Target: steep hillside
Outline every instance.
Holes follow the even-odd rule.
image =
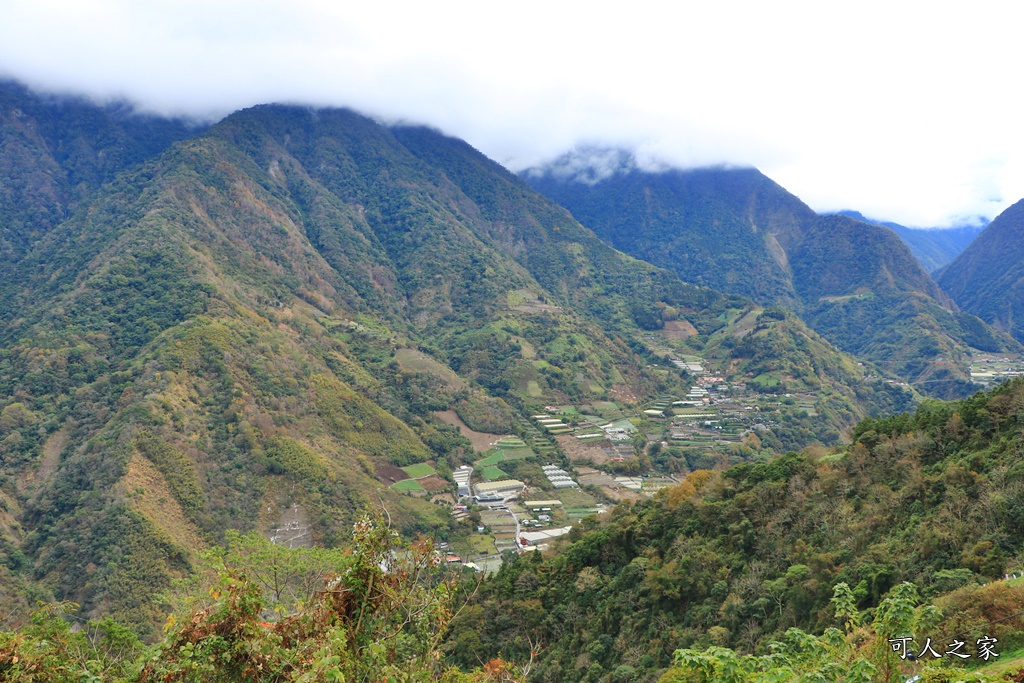
[[[927,625],[928,634],[971,634],[971,644],[985,632],[999,639],[1001,649],[1010,651],[1021,645],[1024,593],[1017,582],[1002,582],[1004,575],[1022,569],[1024,502],[1020,417],[1024,408],[1024,383],[1016,380],[986,395],[980,394],[959,403],[926,402],[915,413],[865,421],[854,432],[854,445],[835,452],[813,449],[765,462],[743,464],[721,473],[696,472],[652,500],[622,506],[574,530],[557,553],[526,553],[484,583],[456,620],[447,644],[450,656],[467,666],[496,654],[526,661],[535,650],[534,680],[593,681],[613,671],[637,681],[657,680],[677,648],[733,647],[745,652],[767,653],[766,645],[794,626],[816,633],[841,624],[831,601],[834,586],[842,581],[850,587],[850,615],[855,623],[885,622],[873,608],[902,581],[909,581],[938,606]]]
[[[532,186],[566,206],[581,222],[615,247],[678,273],[685,280],[707,283],[726,292],[742,293],[758,301],[786,306],[801,314],[817,332],[843,350],[879,363],[932,396],[964,396],[972,390],[967,359],[972,349],[1021,353],[1021,346],[970,316],[957,313],[954,305],[916,261],[910,251],[891,230],[843,216],[818,216],[808,207],[755,169],[714,169],[642,171],[625,155],[614,169],[599,173],[586,170],[585,160],[566,157],[549,166],[523,173]],[[941,376],[935,374],[934,364],[941,363]],[[850,318],[859,321],[855,327],[846,323]]]
[[[69,96],[45,96],[34,93],[18,83],[0,80],[0,204],[0,265],[7,265],[20,259],[34,242],[77,210],[90,195],[120,172],[151,157],[194,132],[194,126],[182,121],[137,114],[126,103],[99,107],[83,99]]]
[[[1024,257],[1024,199],[1004,211],[952,262],[936,274],[940,284],[960,306],[998,329],[1011,334],[1019,340],[1024,340],[1024,267],[1021,262]]]
[[[855,211],[842,211],[838,213],[863,222],[886,227],[894,231],[910,249],[914,256],[926,271],[933,274],[956,258],[988,224],[935,228],[910,228],[894,223],[870,219]]]
[[[577,219],[614,247],[677,273],[685,281],[703,284],[725,292],[741,294],[763,304],[794,305],[797,301],[784,248],[778,244],[779,234],[789,244],[793,228],[814,220],[814,212],[754,169],[702,169],[691,171],[674,170],[652,173],[630,168],[594,182],[582,182],[570,172],[576,168],[561,168],[556,161],[555,167],[529,171],[523,176],[536,189],[569,209]]]
[[[634,403],[662,393],[684,394],[688,383],[679,374],[651,369],[639,335],[663,328],[670,310],[709,337],[726,325],[725,311],[751,308],[751,303],[681,282],[675,275],[612,250],[560,208],[463,143],[424,129],[389,129],[349,111],[263,105],[239,113],[101,184],[67,219],[39,233],[0,284],[0,551],[5,557],[0,578],[10,610],[47,595],[81,603],[85,615],[114,614],[145,629],[160,615],[152,597],[192,567],[197,550],[221,542],[229,528],[287,535],[297,543],[336,544],[359,508],[383,502],[404,531],[451,529],[446,509],[387,487],[382,470],[430,461],[441,473],[474,459],[468,442],[433,413],[452,409],[473,429],[503,433],[517,428],[515,416],[537,403],[611,399]],[[834,438],[856,419],[892,405],[887,391],[863,393],[861,372],[823,374],[817,379],[823,392],[840,399],[819,430],[790,433],[787,444]],[[11,177],[28,178],[38,169],[34,158],[17,158]],[[755,350],[743,353],[769,366],[781,358]],[[813,367],[812,348],[785,362]]]

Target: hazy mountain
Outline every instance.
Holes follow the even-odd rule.
[[[1019,340],[1024,340],[1024,227],[1024,199],[1007,209],[993,220],[957,258],[936,274],[939,283],[963,309],[978,316],[993,326],[1013,335]]]
[[[917,228],[909,228],[895,223],[874,220],[864,217],[860,212],[847,210],[838,213],[860,221],[886,227],[892,230],[905,242],[924,269],[932,274],[956,258],[986,226],[987,222],[977,225],[925,229]]]
[[[844,350],[878,362],[936,396],[955,396],[972,392],[965,356],[970,347],[986,350],[1021,349],[1015,342],[986,327],[971,315],[961,314],[891,229],[837,215],[819,216],[794,196],[755,169],[714,168],[689,170],[669,169],[644,170],[624,153],[599,155],[596,168],[588,167],[586,155],[570,155],[546,167],[529,170],[522,175],[532,186],[566,207],[584,224],[613,246],[678,273],[681,278],[794,309],[821,335]]]
[[[678,273],[682,279],[750,297],[759,303],[794,305],[797,301],[785,251],[778,240],[791,241],[793,228],[812,222],[816,215],[801,202],[754,169],[713,168],[688,171],[671,169],[652,173],[631,166],[606,175],[570,176],[546,169],[529,170],[523,177],[536,189],[569,209],[575,217],[614,247]]]

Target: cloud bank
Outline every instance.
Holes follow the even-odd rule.
[[[949,7],[907,2],[820,3],[802,2],[632,3],[603,8],[592,3],[352,2],[241,0],[32,0],[0,0],[0,73],[41,89],[82,92],[98,99],[127,98],[154,112],[215,118],[242,107],[273,101],[351,107],[384,120],[425,123],[462,138],[516,171],[548,161],[579,145],[623,147],[685,167],[716,164],[754,165],[819,211],[856,208],[865,214],[910,225],[940,225],[996,213],[1024,195],[1024,127],[1020,127],[1015,29],[1024,11],[1008,1]]]

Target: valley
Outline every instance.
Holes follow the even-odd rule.
[[[516,175],[459,139],[425,127],[385,123],[347,109],[256,105],[202,127],[82,100],[41,97],[19,84],[0,83],[0,574],[0,681],[63,661],[80,681],[137,681],[262,680],[443,680],[452,682],[687,683],[732,661],[784,681],[783,669],[821,681],[824,664],[863,674],[857,681],[892,680],[930,668],[893,661],[884,648],[895,632],[995,634],[1007,648],[1024,648],[1024,590],[1013,575],[1024,570],[1024,352],[1016,319],[1019,203],[978,231],[902,240],[883,223],[816,211],[754,168],[641,169],[621,150],[619,171],[601,176],[565,159]]]

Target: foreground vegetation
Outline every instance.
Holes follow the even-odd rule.
[[[235,538],[227,550],[206,554],[207,567],[172,596],[183,608],[169,617],[159,642],[144,645],[131,630],[108,619],[73,629],[65,616],[73,615],[76,606],[65,602],[36,610],[31,624],[17,632],[0,632],[0,680],[22,683],[181,682],[247,682],[440,681],[458,683],[511,680],[522,673],[508,664],[496,660],[467,674],[443,662],[437,647],[455,610],[453,583],[428,543],[398,544],[395,533],[380,521],[364,518],[355,525],[352,542],[343,549],[307,551],[277,548],[257,535]]]
[[[918,674],[922,681],[995,681],[1017,672],[1013,653],[1024,647],[1024,579],[1005,580],[1024,566],[1024,467],[1019,458],[1024,438],[1024,379],[957,403],[927,402],[914,413],[862,421],[854,431],[854,445],[833,452],[811,449],[718,472],[699,471],[647,501],[618,505],[604,522],[591,517],[576,527],[558,553],[510,555],[495,576],[482,582],[450,575],[428,543],[401,545],[386,524],[364,520],[356,524],[354,540],[336,549],[284,549],[257,535],[229,534],[226,547],[201,553],[192,572],[162,595],[161,604],[174,613],[152,645],[111,620],[80,622],[76,606],[63,602],[37,610],[28,626],[0,634],[0,680],[181,681],[504,680],[636,682],[901,681]],[[963,661],[948,654],[962,641]],[[892,646],[908,637],[906,653]]]

